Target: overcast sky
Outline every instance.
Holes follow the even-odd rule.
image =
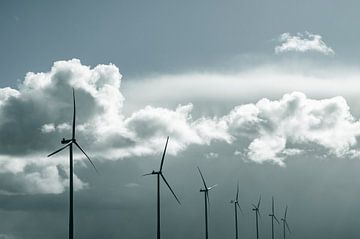
[[[260,238],[270,238],[271,196],[275,197],[277,218],[283,217],[285,206],[289,206],[288,221],[293,233],[288,238],[315,238],[358,238],[360,185],[360,103],[359,89],[360,31],[356,26],[360,19],[358,12],[360,5],[357,1],[228,1],[113,1],[67,0],[63,1],[1,1],[0,8],[0,197],[0,239],[66,238],[68,231],[68,154],[64,152],[50,159],[45,156],[59,147],[61,138],[69,136],[72,113],[71,88],[75,89],[77,104],[77,138],[101,172],[97,175],[79,152],[75,153],[75,234],[77,238],[156,238],[156,178],[140,176],[158,168],[166,136],[171,136],[163,171],[182,203],[180,207],[166,187],[162,186],[162,226],[164,238],[200,238],[204,237],[203,196],[199,191],[202,182],[195,167],[200,166],[209,184],[219,184],[210,193],[210,238],[234,238],[233,206],[228,202],[234,198],[238,179],[240,186],[240,204],[245,214],[238,217],[241,238],[255,238],[255,217],[250,207],[262,195],[260,231]],[[276,225],[276,235],[280,237],[282,228]]]

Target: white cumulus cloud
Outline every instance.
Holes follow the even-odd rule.
[[[275,53],[280,53],[293,51],[294,52],[305,52],[312,51],[321,53],[327,55],[335,54],[334,50],[330,47],[326,45],[326,43],[322,40],[322,36],[316,34],[308,33],[310,32],[307,32],[303,33],[297,33],[296,35],[292,35],[289,33],[283,33],[279,38],[280,45],[276,46],[275,49]]]
[[[357,144],[357,137],[360,133],[360,123],[350,114],[349,107],[343,97],[336,97],[320,100],[309,99],[303,93],[295,92],[290,94],[286,94],[279,100],[272,101],[265,98],[259,101],[255,104],[244,105],[236,108],[221,120],[226,120],[230,133],[234,136],[243,135],[252,140],[248,147],[248,157],[252,160],[258,162],[271,161],[283,165],[284,158],[280,155],[292,155],[302,152],[299,150],[288,150],[293,145],[301,145],[307,148],[311,148],[311,145],[317,145],[327,149],[329,153],[339,156],[343,156],[349,152],[351,148]]]

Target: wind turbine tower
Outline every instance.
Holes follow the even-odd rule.
[[[261,217],[260,211],[259,211],[261,200],[261,195],[257,204],[258,205],[252,204],[253,208],[252,210],[255,212],[256,222],[256,238],[259,239],[259,222],[258,224],[259,217]]]
[[[197,167],[201,177],[204,187],[204,188],[199,189],[201,190],[199,191],[204,193],[205,211],[205,238],[208,239],[208,204],[210,204],[208,192],[217,185],[214,185],[210,187],[207,187],[205,180],[199,167]]]
[[[75,136],[75,132],[76,110],[76,106],[74,88],[72,92],[73,94],[73,110],[72,131],[72,136],[69,140],[64,138],[61,140],[61,144],[66,144],[63,147],[48,155],[47,157],[49,157],[69,147],[69,151],[70,153],[69,157],[70,165],[70,172],[69,189],[70,187],[69,194],[69,199],[70,203],[69,208],[69,239],[73,239],[74,237],[74,228],[73,207],[73,145],[75,145],[86,157],[92,165],[94,168],[96,172],[98,172],[95,166],[90,158],[81,147],[77,141]]]
[[[287,216],[288,206],[286,206],[285,213],[284,212],[284,216],[285,217],[281,218],[281,220],[283,224],[283,239],[287,238],[286,237],[286,228],[290,234],[291,232],[290,228],[287,222]]]
[[[237,210],[239,209],[241,212],[242,215],[243,213],[243,212],[239,204],[239,183],[237,183],[237,190],[235,200],[231,200],[230,203],[234,204],[235,222],[235,238],[238,239],[238,214]]]
[[[160,167],[159,171],[154,171],[154,169],[151,173],[145,174],[142,176],[155,175],[157,176],[157,239],[160,239],[160,227],[161,223],[160,218],[160,180],[162,179],[165,183],[175,198],[178,203],[181,204],[180,201],[176,195],[173,190],[170,186],[163,174],[162,170],[164,162],[164,160],[166,152],[169,139],[169,137],[167,137],[167,138],[161,161]]]
[[[275,215],[274,202],[274,197],[272,197],[272,210],[271,214],[268,215],[271,217],[272,235],[272,239],[274,239],[274,219],[279,225],[279,222]]]

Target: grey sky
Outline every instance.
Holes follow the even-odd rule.
[[[183,203],[179,207],[166,188],[162,187],[163,234],[165,238],[203,238],[203,198],[199,191],[201,182],[195,166],[200,166],[209,184],[219,184],[211,193],[210,238],[230,238],[234,237],[232,205],[228,202],[235,196],[236,180],[240,180],[240,203],[246,214],[239,217],[241,238],[255,238],[254,219],[250,206],[262,195],[261,239],[270,236],[270,221],[267,215],[270,211],[271,196],[275,197],[277,218],[282,216],[285,205],[289,205],[289,223],[293,231],[292,239],[317,238],[358,238],[359,215],[360,123],[359,71],[360,49],[360,31],[356,25],[360,20],[358,1],[298,1],[294,0],[258,1],[110,1],[86,0],[46,1],[4,1],[0,3],[0,213],[0,239],[64,238],[67,234],[68,201],[67,176],[67,154],[49,160],[45,156],[59,146],[59,140],[69,134],[68,124],[71,117],[70,89],[75,86],[78,105],[78,136],[101,172],[97,176],[82,159],[76,162],[75,228],[76,238],[155,238],[155,179],[140,176],[157,168],[166,135],[170,134],[169,151],[163,171]],[[325,45],[299,40],[295,36],[308,37],[312,34],[320,37]],[[276,53],[274,48],[285,42],[289,43]],[[276,227],[276,234],[280,237],[281,227]],[[29,72],[42,74],[24,76]]]

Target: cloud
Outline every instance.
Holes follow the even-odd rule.
[[[219,154],[218,153],[210,152],[205,154],[204,153],[204,157],[208,159],[212,159],[220,157],[219,156]]]
[[[0,175],[2,183],[0,191],[6,194],[62,193],[68,185],[68,156],[65,152],[46,159],[47,154],[60,147],[60,139],[71,135],[72,105],[71,87],[75,89],[77,106],[77,140],[98,164],[102,160],[116,160],[127,157],[159,154],[163,149],[166,136],[170,136],[168,152],[173,155],[187,149],[189,145],[208,145],[218,142],[235,147],[238,152],[242,152],[239,157],[259,163],[270,162],[283,166],[286,159],[319,147],[327,153],[339,156],[348,155],[357,155],[357,137],[360,131],[359,122],[351,115],[349,106],[343,97],[335,97],[318,100],[309,98],[303,93],[297,92],[283,95],[279,100],[261,99],[257,103],[243,104],[236,106],[224,114],[212,116],[200,115],[195,117],[194,105],[190,103],[177,106],[173,109],[164,107],[146,106],[125,116],[123,109],[125,100],[120,89],[122,76],[115,65],[99,65],[93,68],[82,65],[78,59],[55,62],[50,71],[42,73],[28,73],[17,89],[5,88],[0,90],[0,134],[4,137],[0,137]],[[75,150],[75,159],[76,167],[86,167],[83,155]],[[86,189],[89,185],[75,176],[76,189]]]
[[[126,97],[126,105],[125,110],[129,113],[144,108],[147,104],[156,105],[164,105],[174,107],[179,103],[186,104],[190,102],[197,107],[204,105],[203,109],[204,113],[214,110],[215,107],[221,107],[225,104],[233,106],[245,102],[253,102],[265,96],[271,98],[280,97],[288,92],[298,91],[303,92],[310,97],[321,98],[342,95],[348,99],[358,97],[357,86],[360,75],[360,71],[355,67],[327,63],[326,65],[318,61],[314,62],[310,59],[302,60],[294,62],[290,60],[275,62],[270,64],[256,65],[251,68],[243,70],[235,70],[232,72],[191,72],[179,74],[153,76],[142,79],[130,80],[125,83],[123,92]]]
[[[67,187],[69,182],[68,177],[69,172],[67,162],[60,158],[54,160],[50,160],[41,155],[29,155],[25,157],[17,156],[0,156],[0,180],[3,182],[0,189],[2,194],[12,195],[17,194],[27,194],[50,193],[58,194],[63,192],[65,187]],[[82,181],[74,174],[74,186],[76,190],[87,188],[88,184]]]
[[[0,239],[15,239],[15,237],[11,235],[5,234],[0,233]]]
[[[139,184],[131,182],[132,183],[128,183],[124,185],[126,186],[124,187],[131,188],[139,187]]]
[[[280,54],[278,53],[291,52],[289,51],[298,52],[310,52],[308,51],[318,52],[326,55],[330,55],[335,54],[334,50],[328,46],[326,44],[322,39],[322,36],[316,34],[308,33],[310,32],[307,32],[303,33],[296,33],[298,34],[293,36],[289,33],[284,33],[279,37],[279,41],[281,45],[275,47],[275,53]]]
[[[357,137],[360,132],[360,123],[354,119],[349,110],[349,107],[343,97],[335,97],[327,99],[317,100],[307,98],[303,93],[295,92],[290,94],[286,94],[279,100],[272,101],[265,98],[254,104],[243,105],[235,108],[229,115],[222,117],[228,126],[229,132],[234,138],[242,135],[250,139],[248,157],[252,160],[260,163],[266,161],[271,161],[283,165],[285,157],[280,155],[293,155],[301,152],[300,149],[291,149],[291,145],[299,145],[307,149],[312,149],[312,145],[320,146],[326,149],[330,153],[338,156],[342,156],[348,153],[357,143]]]
[[[18,193],[62,193],[68,185],[67,176],[68,164],[66,154],[61,154],[57,157],[45,158],[48,153],[60,147],[59,139],[69,135],[72,110],[71,97],[71,87],[75,88],[77,96],[78,108],[77,126],[79,134],[79,142],[89,147],[91,142],[96,140],[95,136],[106,130],[108,124],[114,125],[122,121],[120,112],[122,105],[123,98],[119,90],[121,78],[118,68],[113,65],[99,65],[92,69],[81,64],[79,60],[74,59],[69,61],[59,61],[55,63],[49,72],[41,73],[27,73],[24,80],[17,89],[8,88],[0,89],[0,132],[1,136],[0,141],[0,164],[2,173],[7,175],[8,180],[1,190],[9,194]],[[76,184],[78,189],[85,188],[86,184],[75,177]],[[96,129],[97,131],[86,134],[87,130]],[[111,128],[111,130],[120,130],[121,126]],[[65,169],[60,170],[59,165]]]

